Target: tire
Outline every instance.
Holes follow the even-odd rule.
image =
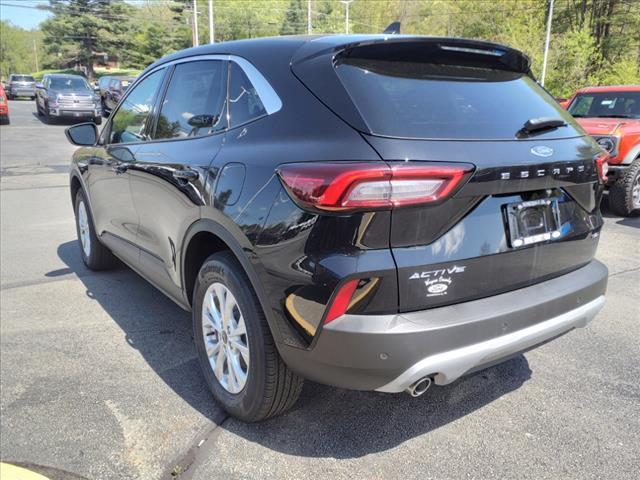
[[[289,369],[279,355],[264,314],[247,276],[231,252],[220,252],[209,257],[202,266],[197,276],[193,297],[193,327],[197,353],[206,381],[215,398],[231,416],[247,422],[260,421],[278,414],[290,408],[297,401],[304,381]],[[217,327],[212,307],[203,308],[204,302],[212,302],[216,309],[224,310],[220,297],[236,302],[231,319],[223,320],[220,314]],[[226,378],[222,367],[218,376],[214,371],[216,359],[226,366],[227,373]],[[244,321],[246,334],[232,334],[241,325],[240,318]],[[232,375],[231,364],[239,366],[232,371],[244,373],[244,384],[242,375]],[[211,362],[205,346],[205,336],[212,356]],[[213,353],[216,345],[220,355]],[[231,363],[227,361],[227,355],[223,352],[228,352]],[[243,347],[248,352],[241,355]]]
[[[94,117],[93,121],[96,125],[100,125],[102,122],[102,117],[100,116],[96,116],[98,117]]]
[[[609,204],[612,211],[617,215],[628,217],[632,217],[640,215],[640,158],[636,158],[623,175],[610,187],[609,196]]]
[[[50,124],[54,123],[53,122],[53,118],[49,113],[49,109],[47,104],[45,102],[44,107],[43,114],[45,122],[45,123]]]
[[[34,101],[36,97],[34,95],[33,97],[32,95],[31,100]]]
[[[115,266],[117,261],[109,249],[102,244],[97,237],[89,207],[83,190],[79,189],[76,195],[75,204],[75,213],[77,237],[83,262],[91,270],[97,271],[109,269]]]

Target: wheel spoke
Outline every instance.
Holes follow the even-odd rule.
[[[215,356],[218,352],[220,348],[220,342],[218,341],[215,342],[210,339],[206,340],[205,341],[205,346],[207,355],[210,359]]]
[[[214,297],[212,294],[208,294],[205,300],[206,309],[202,310],[206,310],[207,318],[216,330],[221,330],[222,326],[222,322],[221,315],[217,308],[215,304]]]
[[[247,365],[249,364],[249,349],[243,344],[239,341],[234,339],[230,339],[230,341],[231,347],[241,354],[244,360]]]
[[[224,363],[226,359],[226,351],[224,348],[220,348],[216,357],[215,362],[214,373],[215,375],[221,383],[225,380],[224,377]]]
[[[225,328],[233,325],[232,319],[233,317],[233,311],[236,306],[235,298],[233,296],[230,292],[227,292],[226,297],[225,305],[222,313],[223,321]]]
[[[246,335],[246,328],[243,316],[241,314],[240,317],[235,328],[231,331],[229,335],[232,337],[238,337],[236,336]]]

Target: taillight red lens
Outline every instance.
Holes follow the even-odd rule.
[[[288,190],[299,204],[329,211],[384,209],[439,201],[451,194],[465,176],[474,169],[471,164],[445,165],[409,162],[392,165],[380,162],[338,163],[318,163],[286,164],[277,171]]]
[[[357,278],[352,280],[349,280],[341,285],[332,302],[330,306],[324,322],[326,324],[334,320],[345,313],[350,305],[349,304],[358,285],[359,281]]]
[[[607,180],[607,176],[609,168],[608,162],[610,155],[605,153],[596,158],[595,162],[599,178],[601,182],[605,183]]]

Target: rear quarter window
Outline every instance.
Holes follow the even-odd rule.
[[[544,117],[563,118],[569,125],[548,134],[555,138],[581,135],[573,127],[573,119],[532,78],[523,73],[470,66],[347,58],[336,63],[336,72],[371,133],[382,136],[406,138],[475,140],[513,140],[526,121],[533,118]]]

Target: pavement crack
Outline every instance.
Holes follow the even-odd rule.
[[[634,267],[636,268],[632,268],[624,270],[623,270],[616,272],[610,274],[609,277],[613,277],[627,273],[628,273],[640,270],[640,267]]]
[[[221,418],[214,421],[214,425],[211,427],[202,435],[197,436],[191,447],[181,456],[176,460],[170,463],[166,472],[161,478],[164,480],[190,480],[193,476],[193,466],[197,463],[200,458],[200,452],[207,451],[207,447],[217,440],[218,434],[225,423],[231,418],[228,414],[221,412]]]

